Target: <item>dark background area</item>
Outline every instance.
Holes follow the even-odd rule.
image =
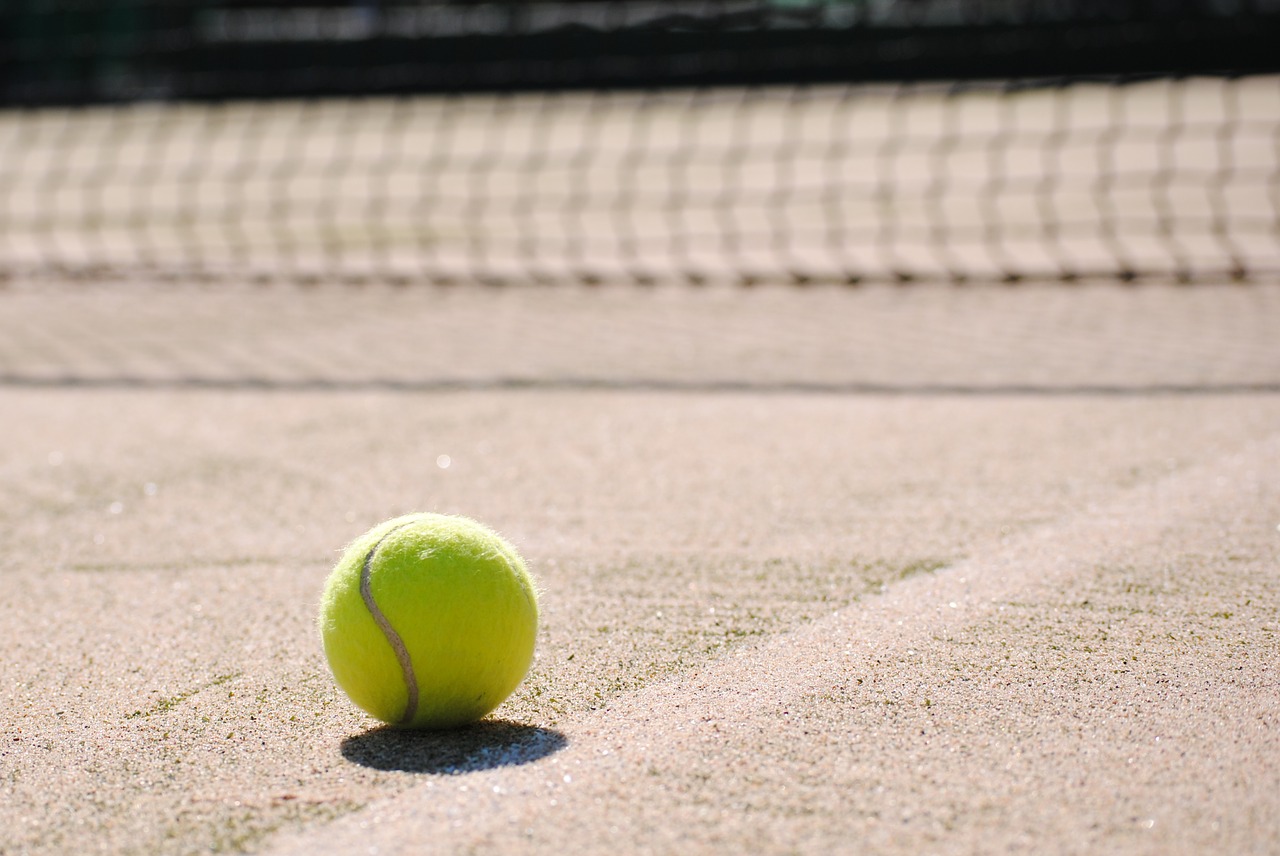
[[[18,0],[0,8],[0,105],[25,105],[530,89],[609,88],[893,80],[1051,78],[1250,73],[1280,71],[1280,0],[831,0],[827,2],[690,2],[686,0],[603,2],[310,2],[303,6],[275,0],[121,0]]]

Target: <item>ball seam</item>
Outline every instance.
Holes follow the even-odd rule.
[[[370,549],[363,562],[360,579],[360,592],[364,604],[391,647],[401,668],[407,691],[406,709],[396,725],[408,725],[416,714],[419,701],[419,692],[411,658],[403,640],[379,607],[371,591],[372,562],[377,551],[386,538],[408,524],[404,524],[385,533]]]

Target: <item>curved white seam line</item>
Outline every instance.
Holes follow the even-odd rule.
[[[401,667],[408,695],[405,710],[397,725],[405,725],[411,722],[417,710],[419,699],[419,692],[410,656],[402,639],[378,606],[371,593],[371,563],[376,552],[386,538],[407,524],[407,523],[386,533],[370,550],[363,562],[360,581],[360,592],[365,605],[390,645]]]

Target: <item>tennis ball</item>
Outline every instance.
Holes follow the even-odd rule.
[[[524,678],[532,661],[538,618],[536,584],[513,547],[487,527],[463,517],[424,513],[394,518],[368,531],[347,548],[325,584],[318,621],[324,649],[336,682],[357,706],[386,723],[408,728],[441,729],[457,727],[478,720],[498,706]]]

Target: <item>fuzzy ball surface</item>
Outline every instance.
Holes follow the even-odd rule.
[[[428,729],[457,728],[484,717],[508,697],[526,675],[532,661],[538,622],[537,590],[533,579],[515,549],[492,530],[465,517],[423,513],[394,518],[371,529],[348,547],[327,580],[321,600],[319,627],[326,656],[336,681],[356,705],[380,720],[400,727]]]

